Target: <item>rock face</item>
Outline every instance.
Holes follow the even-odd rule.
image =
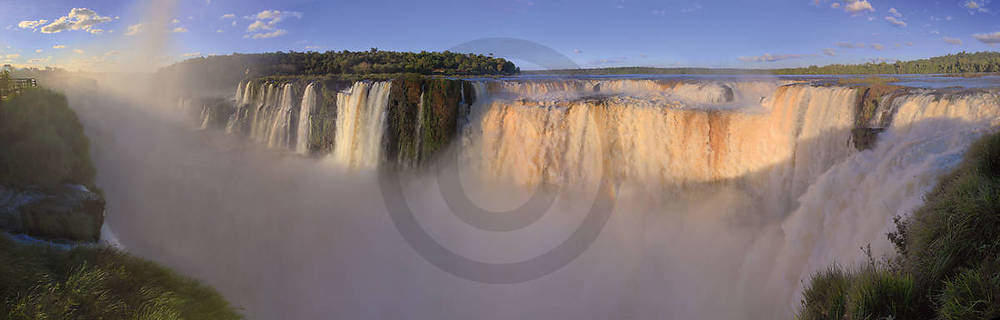
[[[414,78],[416,79],[397,79],[393,81],[389,96],[387,130],[385,137],[385,159],[392,163],[414,166],[433,158],[449,144],[456,134],[462,109],[472,104],[476,100],[472,85],[463,80]]]
[[[105,202],[102,196],[81,185],[65,185],[52,191],[30,190],[18,190],[0,186],[0,229],[15,233],[21,233],[48,240],[95,241],[99,240],[101,226],[104,219]]]

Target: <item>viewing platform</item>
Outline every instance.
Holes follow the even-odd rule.
[[[20,93],[24,89],[37,87],[37,83],[36,79],[30,78],[13,78],[9,79],[6,85],[0,85],[0,100],[5,100],[9,97]]]

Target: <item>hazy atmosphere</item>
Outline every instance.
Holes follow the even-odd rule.
[[[820,0],[782,1],[279,1],[177,0],[0,2],[0,319],[997,319],[1000,315],[1000,111],[1000,4],[985,0],[944,1]]]

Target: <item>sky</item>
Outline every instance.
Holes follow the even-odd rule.
[[[165,45],[157,48],[157,58],[144,60],[149,69],[196,56],[259,52],[351,50],[442,51],[476,39],[499,37],[522,39],[551,48],[583,67],[629,66],[770,68],[917,59],[965,51],[1000,51],[1000,1],[982,0],[925,1],[921,0],[739,0],[722,1],[696,0],[659,1],[625,0],[433,0],[411,1],[363,0],[297,0],[275,1],[251,0],[159,0],[140,1],[112,0],[71,1],[65,0],[0,0],[0,63],[22,66],[50,66],[89,71],[127,71],[138,66],[119,62],[147,38],[162,39]],[[542,67],[510,57],[524,69],[537,69]]]

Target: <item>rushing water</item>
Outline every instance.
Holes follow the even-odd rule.
[[[469,195],[485,207],[516,208],[533,189],[556,190],[555,206],[535,225],[509,233],[485,232],[456,221],[442,200],[437,181],[418,172],[404,182],[407,198],[423,225],[446,247],[480,261],[519,261],[542,253],[566,238],[579,223],[579,211],[589,205],[601,177],[613,180],[617,205],[603,233],[584,255],[550,276],[520,284],[493,286],[457,278],[432,267],[413,252],[394,230],[371,173],[382,163],[391,82],[358,82],[336,93],[336,119],[332,151],[321,160],[261,156],[254,150],[227,151],[232,137],[213,137],[223,142],[197,142],[186,136],[176,142],[166,133],[145,137],[141,145],[176,149],[150,153],[182,158],[184,166],[156,158],[137,160],[103,158],[101,171],[146,170],[170,187],[165,192],[136,178],[102,179],[116,207],[133,210],[145,219],[115,216],[109,218],[123,246],[204,278],[256,318],[311,318],[334,314],[349,318],[499,318],[773,319],[791,317],[801,292],[803,279],[833,263],[852,264],[862,261],[861,246],[871,245],[876,256],[893,252],[885,237],[894,215],[905,215],[917,207],[940,175],[956,165],[971,141],[1000,125],[1000,101],[995,90],[963,91],[911,90],[885,100],[867,125],[887,125],[874,148],[860,152],[850,143],[857,116],[855,89],[768,79],[676,81],[641,79],[526,80],[474,81],[476,100],[462,116],[453,148],[460,148],[459,171]],[[318,86],[243,82],[236,88],[235,109],[225,132],[244,135],[264,146],[306,153],[311,115],[322,102]],[[132,188],[159,194],[149,205],[183,203],[171,219],[135,200],[113,197]],[[158,228],[176,226],[184,240]],[[108,126],[101,120],[89,119],[89,126]],[[189,172],[198,178],[157,172]],[[421,96],[418,119],[426,111]],[[110,148],[122,148],[126,143],[114,141]]]
[[[304,154],[308,153],[308,146],[309,136],[311,132],[311,118],[310,116],[317,103],[315,84],[311,82],[305,89],[300,106],[298,121],[298,126],[296,132],[296,146],[295,151],[301,154]]]
[[[341,107],[338,111],[334,149],[330,157],[337,164],[344,167],[363,169],[372,169],[378,165],[382,149],[382,139],[386,125],[386,115],[389,91],[391,87],[391,82],[357,82],[348,91],[337,94],[337,106]]]

